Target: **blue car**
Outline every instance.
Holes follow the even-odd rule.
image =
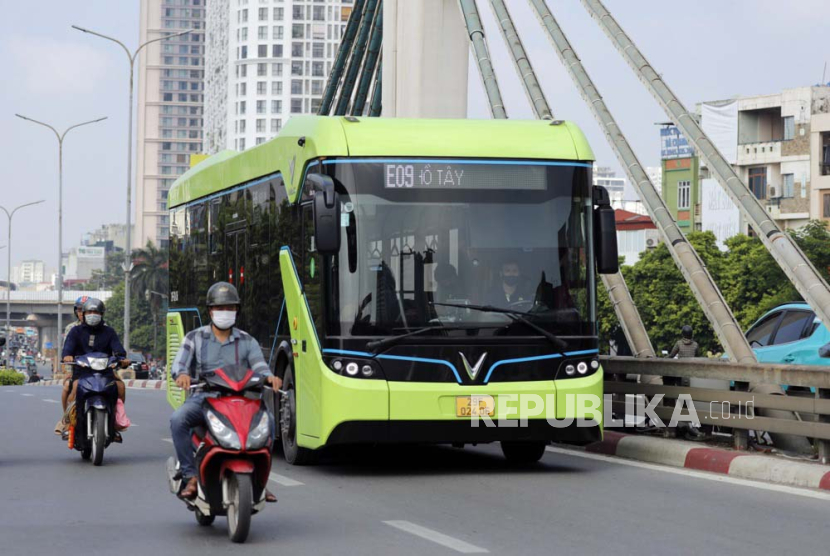
[[[819,351],[830,343],[830,331],[816,316],[807,303],[790,303],[775,308],[764,315],[747,331],[746,336],[759,362],[784,363],[830,366],[830,358],[821,355]]]

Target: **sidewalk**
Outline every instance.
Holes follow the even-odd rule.
[[[732,477],[775,483],[804,488],[830,490],[830,466],[810,462],[790,460],[778,455],[761,455],[751,452],[742,452],[703,445],[701,443],[606,431],[604,440],[586,446],[584,451],[646,462],[728,475]]]

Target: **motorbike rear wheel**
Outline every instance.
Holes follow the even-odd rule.
[[[227,511],[228,533],[232,542],[239,543],[245,542],[249,532],[253,506],[253,489],[250,475],[234,473],[224,479],[228,483],[227,490],[229,498],[229,503]]]
[[[93,415],[92,462],[94,466],[98,466],[102,465],[106,440],[106,425],[107,413],[103,410],[95,408]]]

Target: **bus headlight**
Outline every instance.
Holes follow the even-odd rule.
[[[575,374],[576,370],[574,366],[575,365],[569,364],[565,367],[565,371],[568,376],[572,376]]]
[[[359,365],[355,362],[349,362],[348,364],[347,362],[345,369],[347,374],[352,377],[357,376],[357,375],[359,371]]]
[[[329,369],[342,376],[350,378],[365,379],[384,379],[384,375],[378,362],[369,358],[361,358],[348,356],[344,357],[339,356],[335,358],[323,356]]]
[[[577,372],[582,375],[586,374],[588,370],[588,365],[583,361],[582,361],[577,364]]]

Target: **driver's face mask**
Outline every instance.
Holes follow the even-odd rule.
[[[92,326],[96,326],[100,324],[102,320],[102,316],[100,314],[92,313],[87,313],[84,318],[87,325]]]

